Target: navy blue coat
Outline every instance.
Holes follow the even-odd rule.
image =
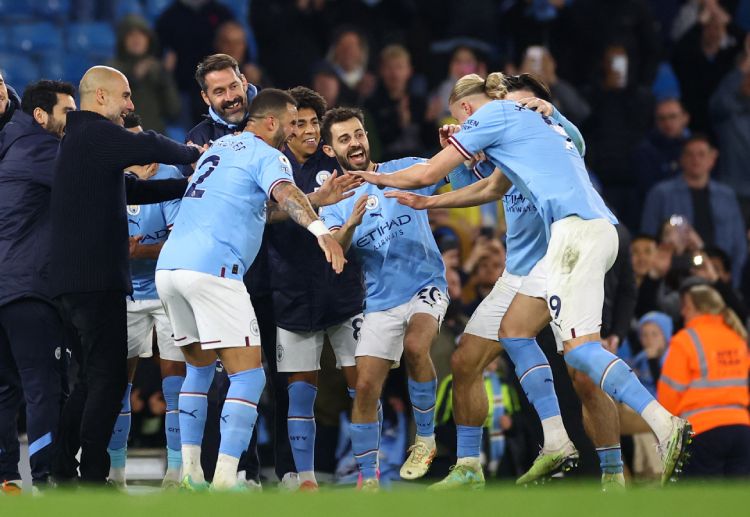
[[[6,84],[8,95],[9,100],[9,104],[5,112],[0,117],[0,130],[2,130],[6,124],[10,122],[12,116],[15,111],[20,109],[21,104],[21,100],[15,90],[11,86]]]
[[[364,292],[361,269],[352,256],[347,256],[348,262],[340,276],[331,269],[317,243],[317,239],[308,231],[292,221],[285,222],[267,225],[265,234],[267,238],[273,300],[278,326],[291,331],[305,332],[321,330],[340,323],[362,311]],[[292,164],[295,183],[306,194],[314,192],[323,182],[326,176],[339,167],[336,160],[325,155],[320,149],[301,166],[288,149],[284,152]]]
[[[50,225],[50,195],[59,140],[56,136],[42,128],[33,118],[19,109],[15,111],[10,121],[0,133],[0,306],[22,297],[49,298]]]

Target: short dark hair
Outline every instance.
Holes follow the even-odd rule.
[[[531,91],[537,99],[538,98],[552,103],[552,96],[548,86],[535,76],[527,73],[524,73],[519,75],[507,76],[505,78],[505,82],[508,93],[516,91],[525,90]]]
[[[631,243],[633,243],[640,240],[645,240],[657,243],[657,238],[654,236],[650,234],[644,233],[640,233],[636,235],[631,239]]]
[[[690,144],[696,142],[702,142],[707,144],[711,149],[715,148],[711,139],[706,133],[694,133],[689,137],[685,141],[682,148],[683,150]]]
[[[321,126],[321,132],[322,140],[330,146],[332,143],[332,137],[331,128],[333,124],[347,121],[353,118],[358,119],[364,128],[364,115],[362,109],[351,107],[337,107],[329,110],[328,111],[323,118]]]
[[[731,273],[732,269],[732,262],[730,256],[723,250],[714,246],[706,247],[704,251],[708,256],[710,258],[718,258],[727,272]]]
[[[22,99],[21,108],[23,112],[32,115],[34,110],[38,107],[42,109],[49,114],[52,114],[54,106],[58,103],[57,93],[69,95],[74,98],[76,90],[72,84],[67,82],[50,80],[40,80],[30,84],[25,88]]]
[[[265,88],[258,93],[253,99],[248,109],[249,118],[259,118],[271,114],[277,115],[284,112],[289,104],[297,106],[296,100],[287,92],[279,89],[271,88]]]
[[[237,61],[232,57],[226,54],[214,54],[209,56],[208,56],[198,63],[195,73],[195,78],[202,91],[207,91],[206,86],[205,77],[208,73],[232,68],[238,77],[242,75]]]
[[[296,101],[298,110],[306,108],[312,109],[316,114],[319,120],[322,120],[327,108],[327,103],[323,97],[317,92],[309,88],[302,86],[298,86],[288,90],[288,92]]]
[[[141,118],[137,113],[133,112],[129,112],[124,118],[124,128],[129,129],[136,128],[134,127],[142,126],[142,122]]]

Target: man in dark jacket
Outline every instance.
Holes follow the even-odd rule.
[[[313,253],[316,239],[305,236],[306,231],[290,220],[269,225],[266,230],[274,307],[277,329],[276,359],[278,370],[289,374],[288,397],[289,401],[288,432],[301,490],[315,490],[317,486],[314,470],[315,430],[314,409],[322,349],[326,335],[334,351],[337,367],[342,369],[351,394],[356,386],[356,364],[354,356],[359,328],[361,324],[364,289],[360,268],[350,256],[346,269],[339,275],[329,274],[330,268],[319,253]],[[298,104],[297,133],[287,143],[284,153],[292,165],[295,184],[306,194],[313,193],[332,180],[332,175],[338,167],[336,159],[328,157],[321,149],[320,123],[326,110],[326,101],[316,92],[304,87],[296,87],[289,92]]]
[[[78,381],[63,410],[52,472],[59,481],[77,478],[75,453],[81,448],[80,479],[85,483],[104,484],[110,465],[107,447],[127,383],[126,361],[127,351],[126,295],[132,292],[129,267],[129,246],[126,204],[149,204],[182,197],[187,185],[186,179],[140,181],[123,173],[128,166],[152,163],[183,164],[196,162],[201,151],[193,146],[184,146],[152,132],[132,133],[122,128],[124,116],[134,109],[127,80],[123,74],[109,67],[97,66],[87,70],[80,83],[81,111],[68,114],[66,133],[60,145],[53,184],[51,203],[52,229],[51,294],[56,297],[64,316],[77,330],[80,341],[77,358],[81,366]]]
[[[20,490],[21,482],[18,465],[20,459],[16,420],[21,403],[25,399],[30,461],[35,487],[46,483],[50,470],[52,438],[56,435],[62,399],[62,374],[66,361],[64,333],[57,311],[50,298],[48,273],[50,246],[50,194],[53,178],[55,158],[65,126],[67,113],[75,109],[75,89],[72,84],[53,81],[40,81],[25,88],[21,110],[15,110],[10,121],[0,133],[0,478],[3,493]]]
[[[21,101],[16,92],[10,85],[6,84],[1,73],[0,75],[0,131],[9,122],[15,110],[20,107]]]

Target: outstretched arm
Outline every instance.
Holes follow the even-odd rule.
[[[417,189],[436,184],[462,163],[465,159],[463,155],[450,144],[425,163],[418,163],[407,168],[391,174],[381,174],[369,171],[349,171],[353,174],[362,176],[365,181],[383,187],[388,186],[403,189]]]
[[[274,187],[271,194],[281,208],[298,224],[306,228],[317,237],[319,245],[335,272],[340,274],[346,261],[341,247],[315,213],[308,199],[297,186],[290,182],[283,182]]]
[[[397,191],[390,191],[385,193],[385,197],[396,198],[402,204],[417,209],[444,208],[459,208],[475,206],[500,199],[510,187],[511,183],[499,169],[495,169],[492,175],[468,186],[457,190],[434,196],[423,196],[409,192]]]
[[[347,221],[342,227],[335,231],[333,235],[346,252],[350,248],[354,233],[357,227],[362,221],[366,209],[366,205],[368,198],[367,194],[359,198],[355,204],[352,213]]]

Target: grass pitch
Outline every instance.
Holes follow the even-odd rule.
[[[139,491],[131,495],[108,491],[47,492],[41,497],[0,497],[0,517],[44,516],[57,517],[235,517],[287,517],[345,516],[350,517],[391,517],[405,515],[417,517],[446,516],[466,517],[493,516],[606,516],[644,517],[649,515],[691,517],[717,517],[750,515],[750,483],[715,483],[691,484],[682,482],[664,489],[636,487],[623,494],[601,493],[597,483],[575,484],[567,482],[552,486],[521,488],[511,485],[493,484],[483,491],[469,492],[426,492],[423,485],[410,485],[375,494],[363,494],[347,489],[324,489],[315,494],[303,493],[286,494],[270,489],[262,493],[194,494]]]

